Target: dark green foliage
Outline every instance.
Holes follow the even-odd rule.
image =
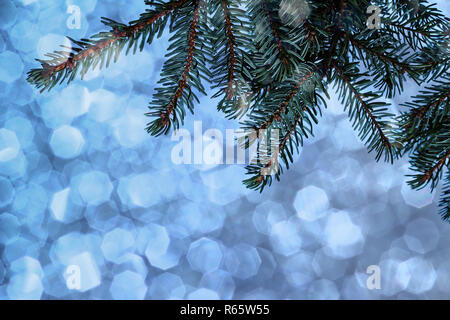
[[[432,190],[437,187],[438,183],[444,174],[444,171],[447,167],[447,185],[449,178],[448,171],[450,164],[450,74],[446,73],[441,80],[437,80],[414,97],[412,101],[404,104],[409,110],[399,117],[400,130],[398,135],[404,145],[403,152],[410,154],[411,168],[415,174],[411,176],[409,183],[414,189],[420,189],[430,185]],[[447,211],[444,219],[449,219],[450,202],[448,202],[448,185],[445,193],[444,190],[441,200],[440,205],[443,211]]]
[[[248,31],[251,27],[247,20],[245,11],[239,7],[240,3],[236,0],[215,0],[210,1],[208,9],[211,16],[211,21],[212,33],[214,37],[210,36],[210,47],[212,82],[212,89],[220,89],[211,97],[223,97],[218,105],[218,109],[223,111],[230,118],[236,118],[242,116],[246,111],[246,105],[245,96],[250,90],[247,81],[253,78],[251,72],[254,68],[253,62],[248,53],[254,51],[251,37]]]
[[[360,73],[356,63],[350,63],[340,68],[337,63],[333,63],[334,71],[331,78],[335,83],[338,88],[338,92],[342,102],[347,110],[354,129],[358,131],[359,136],[366,144],[370,151],[375,151],[377,161],[384,155],[384,160],[392,162],[397,156],[397,150],[398,146],[392,142],[391,124],[389,122],[394,115],[388,112],[388,104],[381,100],[382,96],[382,92],[377,92],[369,89],[373,82],[366,78]]]
[[[249,135],[245,141],[247,147],[255,143],[261,143],[270,144],[262,139],[257,139],[257,133],[266,130],[267,140],[273,143],[271,135],[276,129],[280,140],[276,141],[274,153],[269,150],[256,149],[261,152],[256,158],[260,162],[251,164],[247,167],[250,177],[243,182],[250,188],[263,190],[266,184],[270,186],[273,176],[279,181],[282,168],[277,165],[279,157],[287,168],[292,160],[293,151],[298,151],[299,145],[303,144],[303,140],[313,136],[313,126],[318,123],[318,116],[322,116],[319,104],[325,102],[316,88],[324,89],[318,71],[314,66],[306,64],[299,66],[296,77],[279,85],[276,89],[269,92],[260,100],[255,100],[247,117],[241,126],[248,132],[256,134]],[[261,157],[267,156],[269,161]],[[260,173],[266,169],[264,175]]]
[[[254,42],[257,51],[255,52],[254,59],[257,66],[254,80],[263,84],[268,84],[274,81],[281,82],[293,76],[296,69],[303,59],[299,53],[300,49],[298,43],[301,38],[297,36],[297,32],[296,28],[292,29],[282,23],[279,16],[279,2],[270,0],[256,0],[248,2],[248,13],[253,26]]]
[[[148,1],[149,9],[137,20],[127,25],[102,18],[109,30],[80,41],[73,40],[75,49],[51,53],[48,61],[40,61],[43,67],[29,71],[29,81],[37,87],[46,90],[98,66],[107,65],[126,48],[126,53],[141,50],[167,27],[172,33],[169,50],[156,91],[146,114],[152,118],[147,127],[148,132],[157,136],[179,128],[187,112],[193,112],[198,94],[205,94],[203,83],[208,81],[215,92],[213,97],[220,97],[218,108],[229,118],[240,119],[243,129],[247,130],[240,142],[245,148],[255,148],[256,157],[247,167],[248,178],[244,182],[248,187],[262,191],[274,178],[279,180],[284,167],[289,168],[293,155],[308,137],[312,136],[324,108],[328,85],[335,87],[353,126],[376,160],[383,159],[390,162],[401,156],[409,155],[413,172],[410,183],[413,188],[435,187],[445,175],[444,191],[440,202],[442,217],[448,220],[450,207],[450,186],[448,169],[450,161],[449,79],[449,20],[431,4],[421,0],[315,0],[178,0],[165,3]],[[404,106],[402,114],[396,117],[390,112],[389,99],[402,93],[405,81],[412,81],[426,88]],[[377,5],[381,10],[381,29],[369,29],[366,23],[369,16],[366,11],[370,5]]]
[[[193,113],[194,105],[194,100],[198,101],[195,91],[195,89],[201,93],[206,94],[200,78],[209,79],[209,72],[205,64],[206,60],[205,55],[201,49],[202,45],[207,40],[208,32],[204,7],[202,0],[197,0],[188,3],[186,6],[178,10],[173,16],[170,31],[174,34],[170,40],[171,42],[166,55],[167,59],[163,67],[161,75],[161,79],[149,107],[150,111],[145,115],[156,118],[147,125],[147,131],[153,135],[157,136],[163,134],[167,134],[172,126],[175,130],[179,128],[182,123],[186,113],[186,109]],[[185,48],[183,51],[178,48]]]
[[[128,25],[111,20],[103,17],[101,22],[111,29],[107,32],[101,32],[93,36],[89,39],[82,39],[78,41],[69,38],[73,44],[71,48],[62,47],[66,50],[56,51],[46,55],[51,59],[45,60],[41,60],[37,59],[43,67],[29,71],[28,81],[38,88],[42,88],[41,92],[52,89],[57,83],[61,84],[66,80],[68,84],[79,74],[83,77],[89,70],[94,69],[98,66],[102,68],[105,64],[107,68],[111,60],[117,61],[117,60],[124,48],[126,48],[126,55],[130,52],[136,53],[137,49],[142,51],[146,43],[150,45],[156,35],[160,36],[165,28],[168,18],[174,9],[182,6],[188,0],[180,0],[167,4],[161,1],[154,2],[146,1],[146,4],[152,5],[153,9],[148,9],[141,16],[139,20],[133,21]]]

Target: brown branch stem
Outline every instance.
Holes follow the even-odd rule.
[[[226,32],[228,41],[229,51],[229,65],[228,80],[227,99],[230,100],[234,94],[233,90],[234,82],[234,71],[236,62],[234,41],[235,43],[232,27],[232,23],[230,17],[230,13],[228,7],[227,0],[222,0],[221,3],[224,12],[225,20]]]
[[[117,42],[124,37],[128,38],[152,24],[157,20],[165,16],[184,4],[190,0],[178,0],[168,4],[166,9],[150,17],[144,21],[128,26],[123,31],[113,30],[113,37],[108,39],[103,40],[82,50],[68,59],[67,61],[53,66],[49,65],[44,65],[42,76],[44,78],[50,77],[56,72],[67,69],[72,69],[76,63],[90,56],[96,55],[105,48],[110,46]]]
[[[265,123],[258,128],[255,129],[257,130],[266,129],[271,125],[274,120],[280,120],[280,116],[281,114],[287,107],[298,91],[299,88],[315,74],[315,73],[316,72],[312,71],[300,79],[292,89],[289,94],[280,105],[278,109],[271,115]]]
[[[449,157],[450,157],[450,149],[448,149],[444,155],[431,169],[426,171],[421,181],[423,183],[430,180],[433,175],[435,171],[440,171]]]
[[[371,111],[370,108],[364,100],[359,93],[353,86],[349,79],[344,75],[341,69],[337,66],[336,62],[333,61],[332,64],[333,68],[336,70],[340,77],[346,84],[349,88],[355,97],[357,98],[364,110],[371,120],[381,137],[385,146],[390,147],[390,144],[389,140],[384,133],[380,125]]]
[[[188,47],[186,61],[185,66],[181,75],[180,80],[178,83],[178,87],[174,95],[171,99],[168,105],[166,110],[160,115],[163,125],[167,125],[170,120],[169,119],[170,116],[174,111],[178,101],[187,85],[187,81],[189,77],[192,66],[195,50],[195,43],[197,35],[197,30],[198,22],[200,15],[199,13],[200,9],[200,5],[198,1],[197,2],[196,7],[193,13],[193,18],[190,27],[188,38]]]

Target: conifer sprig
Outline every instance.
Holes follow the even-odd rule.
[[[162,72],[162,79],[158,82],[162,85],[156,89],[157,91],[149,108],[150,111],[145,115],[156,118],[148,124],[147,131],[153,135],[157,136],[168,133],[172,126],[177,130],[183,121],[186,113],[185,107],[191,112],[193,112],[194,106],[193,99],[198,99],[193,91],[194,88],[206,95],[200,79],[200,72],[205,70],[203,53],[198,50],[199,43],[198,38],[205,23],[200,19],[202,10],[204,10],[204,2],[201,0],[193,0],[191,4],[182,9],[182,11],[177,13],[173,28],[175,36],[171,39],[172,43],[169,47],[168,59],[164,65]],[[181,43],[186,47],[185,51],[179,51],[178,47]]]
[[[366,89],[372,84],[360,74],[355,64],[348,64],[345,68],[339,67],[337,63],[333,61],[332,65],[335,71],[333,79],[335,80],[342,102],[348,110],[349,117],[355,130],[358,130],[361,140],[365,141],[370,151],[375,150],[377,160],[384,156],[385,160],[392,162],[396,158],[398,153],[390,140],[389,120],[394,116],[388,112],[388,104],[380,100],[382,96],[376,92],[370,92]]]
[[[255,71],[255,81],[259,82],[265,85],[275,82],[281,82],[286,79],[293,76],[295,71],[303,59],[299,53],[300,51],[298,45],[300,38],[296,36],[297,28],[292,29],[281,22],[279,10],[280,5],[278,1],[268,0],[253,0],[247,2],[247,8],[248,14],[253,25],[254,41],[257,50],[254,54],[254,61],[257,67]]]
[[[133,49],[134,54],[138,47],[142,51],[144,47],[145,43],[151,43],[155,34],[161,33],[165,26],[167,19],[160,21],[158,20],[165,18],[176,9],[181,7],[191,0],[177,0],[166,3],[157,3],[146,1],[146,3],[155,7],[154,9],[149,9],[141,15],[140,19],[132,22],[128,25],[123,24],[107,18],[102,18],[102,23],[111,28],[109,32],[101,32],[93,36],[89,39],[82,39],[79,41],[69,38],[73,45],[71,48],[61,46],[66,50],[45,54],[51,59],[45,60],[37,59],[41,64],[41,68],[33,69],[28,72],[28,81],[43,91],[52,89],[58,83],[62,84],[66,79],[69,84],[80,73],[82,78],[90,69],[94,69],[99,65],[100,69],[106,64],[107,68],[113,58],[115,63],[123,49],[127,46],[126,53]]]
[[[251,71],[255,68],[251,59],[249,53],[254,51],[253,45],[249,31],[251,27],[245,12],[240,6],[240,2],[236,0],[214,0],[210,2],[209,9],[211,16],[212,31],[216,37],[210,37],[210,47],[212,82],[212,89],[219,89],[212,97],[220,97],[222,98],[218,104],[218,109],[224,112],[228,118],[237,118],[245,114],[248,108],[248,99],[250,89],[248,83],[252,77]]]
[[[241,119],[242,128],[253,132],[242,140],[245,147],[256,146],[256,159],[247,166],[248,179],[243,182],[249,187],[261,191],[293,163],[293,155],[313,131],[326,104],[324,99],[329,85],[337,87],[339,96],[357,134],[376,158],[391,162],[400,156],[408,155],[413,173],[409,184],[416,189],[429,185],[434,190],[441,179],[445,179],[440,205],[443,218],[449,219],[450,205],[449,158],[450,142],[449,91],[450,21],[434,5],[422,0],[184,0],[146,1],[149,8],[137,20],[126,24],[103,18],[103,22],[109,30],[79,41],[71,39],[73,47],[48,54],[49,60],[39,60],[42,67],[29,71],[28,81],[43,91],[65,81],[69,82],[98,66],[107,66],[122,54],[141,50],[168,27],[172,35],[159,82],[146,115],[152,118],[146,127],[149,133],[156,136],[169,133],[182,125],[186,114],[193,111],[198,94],[205,94],[204,82],[209,82],[220,100],[218,107],[228,118]],[[426,88],[402,106],[406,108],[398,118],[391,113],[388,100],[404,92],[404,85],[410,79]],[[382,13],[380,28],[368,29],[367,7],[377,5]],[[268,131],[264,137],[259,131]],[[276,145],[274,149],[266,147]]]
[[[412,101],[404,104],[407,109],[398,119],[400,131],[398,137],[404,145],[402,152],[410,156],[411,169],[415,173],[411,175],[409,183],[414,189],[421,189],[427,186],[434,190],[441,179],[448,180],[444,182],[447,187],[442,194],[440,204],[443,218],[449,219],[450,203],[445,199],[448,199],[448,184],[450,161],[450,74],[446,73],[441,80],[437,80],[413,97]],[[443,173],[447,169],[447,174]]]
[[[319,93],[319,89],[323,89],[321,79],[318,74],[318,70],[309,65],[303,65],[298,71],[298,79],[287,81],[278,87],[271,90],[265,98],[255,104],[247,117],[242,123],[242,127],[250,133],[243,142],[247,148],[256,144],[256,157],[254,162],[247,166],[247,174],[251,176],[243,182],[249,187],[263,192],[266,185],[271,185],[273,177],[278,181],[283,171],[283,165],[288,169],[289,163],[293,161],[293,155],[308,137],[313,136],[313,126],[318,123],[318,116],[322,114],[320,106],[326,104]],[[280,140],[274,141],[273,136],[276,132]],[[274,144],[275,148],[270,147]]]

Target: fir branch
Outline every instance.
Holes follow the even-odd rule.
[[[300,53],[299,46],[301,39],[297,34],[298,28],[292,29],[282,24],[279,17],[279,5],[278,1],[258,0],[248,1],[248,13],[254,26],[255,38],[253,40],[258,51],[254,56],[253,60],[256,67],[254,74],[254,80],[265,85],[275,82],[281,82],[293,76],[298,65],[302,63],[303,58]]]
[[[234,71],[236,63],[235,45],[235,41],[234,39],[232,23],[230,18],[230,14],[227,2],[226,0],[221,0],[221,4],[224,14],[226,30],[229,52],[229,57],[228,62],[229,66],[228,79],[228,86],[227,90],[226,97],[229,101],[234,95],[234,89],[233,91],[234,83]]]
[[[349,41],[352,46],[350,50],[355,58],[359,58],[371,72],[372,77],[377,81],[374,85],[375,88],[380,88],[389,98],[393,97],[396,93],[402,91],[406,73],[419,84],[419,74],[414,63],[415,54],[409,54],[408,49],[405,44],[387,46],[384,42],[382,38],[365,40],[360,39],[347,33],[343,33],[344,38]],[[366,31],[359,36],[365,37],[364,34],[371,33]],[[401,57],[405,58],[401,62]]]
[[[342,23],[344,14],[346,10],[348,3],[346,0],[340,0],[340,5],[339,3],[340,10],[338,14],[338,19],[337,26],[338,28],[342,28]]]
[[[350,75],[356,79],[360,77],[351,67],[347,69],[347,73],[339,67],[334,60],[331,65],[336,72],[337,77],[341,80],[344,85],[339,88],[342,98],[349,110],[350,119],[353,119],[353,125],[355,129],[359,129],[359,134],[361,139],[366,139],[369,148],[369,152],[373,150],[377,151],[376,159],[379,160],[384,153],[386,161],[392,162],[396,156],[396,152],[383,128],[387,124],[381,119],[392,116],[385,112],[386,103],[376,102],[373,100],[380,97],[375,94],[363,93],[359,92],[359,89],[364,89],[368,84],[366,80],[360,80],[356,82],[350,80]],[[369,121],[365,123],[361,121],[364,116]],[[357,108],[363,111],[364,112],[357,112]],[[367,102],[363,97],[363,94],[367,98]]]
[[[283,47],[281,38],[280,38],[278,30],[275,26],[274,20],[271,16],[271,10],[269,10],[268,5],[266,0],[262,0],[262,5],[263,3],[264,10],[269,26],[275,42],[277,46],[279,53],[278,55],[280,60],[284,65],[288,65],[288,62],[285,51]]]
[[[248,98],[250,98],[252,88],[249,83],[252,79],[251,70],[255,68],[248,52],[254,51],[252,40],[249,33],[250,26],[246,20],[246,13],[241,9],[238,1],[234,0],[212,0],[210,3],[210,10],[212,17],[213,32],[216,36],[210,38],[211,46],[210,50],[213,88],[220,88],[212,97],[214,98],[221,96],[222,98],[218,105],[218,109],[224,112],[228,118],[236,118],[242,116],[248,110]]]
[[[409,120],[414,121],[418,119],[422,119],[423,118],[425,113],[447,100],[450,96],[450,92],[444,92],[439,96],[434,99],[426,105],[422,107],[414,109],[410,112],[412,112],[411,119]]]
[[[417,7],[413,8],[410,3],[402,3],[398,4],[389,1],[383,7],[383,12],[388,13],[386,18],[383,18],[382,29],[380,30],[383,34],[386,33],[396,41],[401,43],[405,43],[414,50],[422,50],[434,44],[443,40],[446,22],[446,17],[430,5],[427,9]]]
[[[430,184],[434,189],[441,180],[445,166],[449,166],[450,135],[449,20],[439,10],[425,1],[411,2],[407,0],[355,0],[311,1],[303,0],[295,5],[286,0],[250,0],[244,2],[247,10],[243,10],[241,0],[170,0],[166,3],[146,1],[151,7],[136,20],[126,25],[103,17],[103,22],[110,30],[79,41],[71,39],[75,47],[47,54],[49,60],[40,60],[41,68],[29,70],[28,82],[43,90],[49,89],[66,80],[70,83],[79,73],[83,77],[88,70],[116,61],[123,50],[136,52],[162,33],[168,23],[172,36],[159,82],[146,115],[153,118],[147,126],[148,132],[154,135],[167,134],[171,128],[179,129],[187,112],[193,112],[198,93],[206,94],[202,81],[208,81],[216,91],[212,97],[219,97],[218,109],[224,112],[227,118],[245,117],[241,124],[244,129],[252,129],[257,133],[244,139],[245,146],[257,145],[257,160],[246,168],[251,177],[244,182],[248,187],[261,190],[274,179],[279,179],[283,169],[293,161],[293,152],[311,136],[325,102],[321,95],[326,93],[328,83],[337,87],[340,101],[344,104],[353,127],[370,151],[376,151],[376,161],[382,157],[391,162],[397,157],[409,153],[411,168],[415,173],[409,184],[415,189]],[[408,110],[394,119],[385,100],[404,91],[403,84],[408,77],[420,84],[427,82],[432,83],[405,105]],[[370,4],[379,5],[383,13],[381,29],[369,30],[366,25],[367,18],[366,9]],[[258,132],[276,130],[281,133],[281,140],[274,134],[270,134],[270,143],[278,143],[278,151],[264,152],[263,138]],[[448,180],[441,201],[443,217],[448,218],[450,186]],[[284,165],[277,162],[283,158]]]
[[[276,111],[274,111],[264,123],[259,126],[252,128],[257,131],[261,130],[266,129],[271,125],[273,121],[281,121],[281,115],[286,109],[289,105],[294,97],[302,86],[315,75],[315,71],[310,71],[310,72],[297,81],[288,95],[284,100],[279,106]]]
[[[241,145],[248,148],[256,144],[256,157],[250,165],[246,167],[249,178],[244,181],[247,187],[262,191],[266,185],[270,185],[273,179],[279,180],[283,169],[277,158],[283,159],[285,168],[289,169],[289,163],[293,161],[294,148],[298,152],[298,147],[303,144],[305,138],[313,135],[313,127],[318,121],[317,117],[321,112],[319,105],[325,102],[316,90],[321,87],[320,78],[317,74],[317,70],[305,64],[301,70],[301,75],[297,81],[289,81],[270,91],[266,97],[259,101],[242,125],[250,134],[241,139]],[[273,151],[271,146],[270,154],[264,147],[276,144],[277,150]],[[271,136],[278,136],[273,132],[278,132],[281,138],[278,142]],[[265,139],[270,140],[270,145]],[[262,150],[259,149],[262,144]]]
[[[184,65],[181,69],[181,73],[176,83],[172,76],[163,79],[159,82],[166,84],[163,88],[158,88],[150,107],[150,111],[145,115],[157,118],[147,124],[147,132],[157,136],[168,133],[172,125],[178,130],[181,121],[183,121],[185,113],[181,105],[186,105],[192,113],[193,109],[192,102],[192,93],[186,96],[184,91],[187,89],[191,91],[189,80],[198,89],[204,93],[204,89],[198,77],[192,79],[192,68],[196,70],[198,66],[193,66],[195,57],[196,47],[196,41],[198,34],[198,27],[200,16],[200,10],[203,4],[202,0],[195,0],[193,5],[192,18],[189,24],[189,31],[187,36],[186,51],[176,51],[180,48],[175,49],[175,57],[172,58],[179,64],[182,61],[178,58],[185,54]],[[166,63],[163,70],[163,75],[169,69],[173,68],[172,63]],[[180,27],[186,23],[185,17],[181,17]],[[170,83],[170,87],[165,86]]]
[[[421,184],[429,182],[431,180],[433,176],[435,177],[439,174],[446,163],[450,156],[450,149],[448,149],[445,153],[431,168],[424,172],[424,173],[421,179]]]
[[[427,136],[420,140],[418,142],[411,151],[410,161],[411,169],[416,174],[409,175],[413,179],[407,182],[415,189],[421,189],[431,183],[431,190],[436,188],[442,176],[443,167],[450,165],[450,117],[446,116],[446,121]]]
[[[181,96],[187,84],[187,79],[189,76],[192,65],[195,47],[195,43],[197,34],[196,30],[199,17],[199,7],[198,5],[194,12],[188,39],[188,43],[187,56],[184,69],[181,75],[181,79],[178,84],[178,87],[175,93],[171,99],[169,104],[164,112],[160,116],[164,126],[168,125],[169,119],[174,110],[177,105],[178,100]]]
[[[435,189],[442,177],[444,167],[449,167],[450,161],[450,121],[449,76],[447,73],[442,80],[437,80],[431,85],[427,87],[414,97],[412,101],[403,104],[410,109],[399,117],[400,131],[398,135],[404,145],[402,152],[403,154],[410,153],[410,168],[416,173],[410,176],[412,179],[408,182],[413,189],[421,189],[428,185],[431,185],[431,190]],[[448,215],[444,212],[449,210],[449,205],[442,202],[447,197],[444,190],[441,199],[441,213],[444,219],[448,219]]]
[[[401,116],[397,118],[401,132],[398,133],[398,139],[405,145],[404,152],[414,149],[418,145],[428,140],[427,138],[432,137],[446,121],[448,121],[450,109],[450,78],[448,74],[441,80],[436,80],[432,85],[428,86],[417,95],[413,97],[412,101],[402,104],[410,110],[403,112]]]
[[[292,163],[293,159],[291,155],[294,147],[292,142],[290,144],[290,150],[286,150],[287,143],[292,140],[292,136],[294,136],[296,140],[295,145],[298,146],[298,134],[297,129],[304,114],[299,112],[296,115],[291,126],[286,134],[282,137],[281,141],[277,143],[278,147],[276,151],[267,158],[267,150],[264,150],[262,157],[260,152],[257,153],[257,164],[251,164],[246,167],[248,175],[253,175],[251,177],[243,181],[243,182],[248,188],[263,191],[266,185],[271,185],[274,175],[277,180],[280,180],[280,175],[282,172],[282,168],[277,160],[281,156],[288,170],[289,166],[289,159]],[[302,110],[306,110],[305,106]]]
[[[450,27],[449,25],[450,19],[446,18],[444,25],[439,32],[438,38],[433,40],[426,46],[421,49],[416,58],[416,63],[422,75],[423,81],[435,80],[448,73],[450,62]]]
[[[407,72],[412,74],[412,67],[407,64],[399,60],[397,56],[392,58],[392,52],[390,52],[391,56],[389,56],[384,53],[384,49],[380,50],[380,47],[374,48],[370,47],[367,40],[363,42],[358,40],[354,37],[344,32],[343,36],[350,41],[356,51],[361,49],[366,51],[366,55],[374,55],[384,62],[387,65],[392,65],[397,67],[403,73]]]
[[[73,48],[69,51],[56,51],[52,54],[46,54],[53,59],[47,60],[36,59],[41,63],[41,68],[37,69],[33,69],[28,72],[28,81],[38,88],[42,88],[41,92],[52,89],[56,84],[61,83],[68,78],[68,83],[72,81],[76,76],[80,68],[82,78],[90,68],[94,69],[100,62],[100,69],[106,60],[106,66],[108,66],[113,56],[115,62],[128,41],[128,51],[135,42],[142,36],[141,51],[146,40],[149,43],[153,37],[165,23],[162,23],[152,30],[151,28],[156,21],[166,16],[191,0],[178,0],[160,5],[155,3],[147,2],[157,8],[142,15],[141,19],[127,26],[104,17],[102,21],[105,25],[112,27],[110,31],[100,33],[88,39],[84,39],[77,41],[69,38],[76,47]]]

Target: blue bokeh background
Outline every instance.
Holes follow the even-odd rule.
[[[26,71],[39,65],[33,60],[65,43],[65,35],[80,39],[103,30],[99,17],[104,16],[124,22],[135,19],[145,8],[144,1],[106,0],[0,0],[0,299],[331,299],[426,298],[447,299],[450,295],[450,225],[441,221],[437,212],[438,192],[411,191],[404,181],[409,168],[406,159],[391,165],[376,162],[355,135],[334,94],[317,128],[316,136],[305,144],[291,169],[276,183],[262,194],[247,190],[242,185],[244,167],[237,165],[176,165],[171,160],[171,150],[177,144],[168,137],[152,138],[144,130],[147,120],[144,116],[163,62],[168,39],[167,34],[135,56],[123,56],[107,70],[90,72],[84,82],[80,80],[41,95],[26,83]],[[192,130],[194,120],[202,120],[203,130],[216,127],[223,132],[239,126],[216,111],[216,101],[203,97],[194,114],[186,119],[186,128]],[[381,290],[368,290],[366,268],[377,264],[381,269]],[[68,29],[67,24],[69,4],[81,7],[81,29]],[[77,265],[81,273],[81,289],[69,289],[67,267]],[[393,109],[398,111],[398,104],[418,89],[411,85],[402,96],[393,100]],[[449,3],[438,2],[439,7],[449,13]]]

